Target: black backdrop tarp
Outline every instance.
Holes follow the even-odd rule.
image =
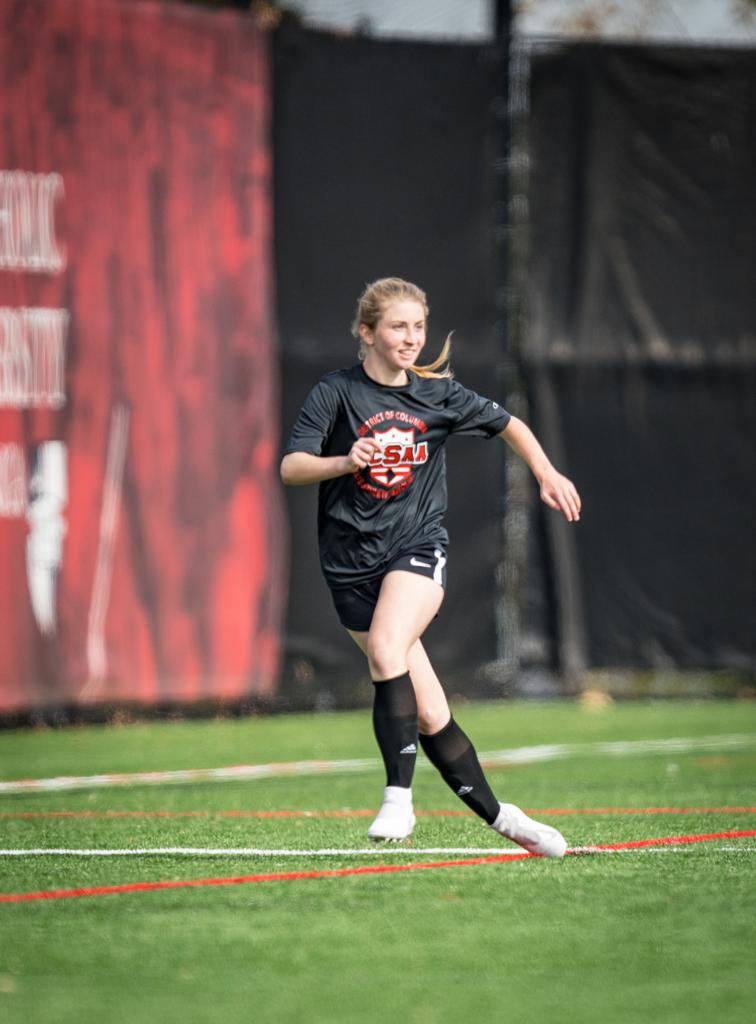
[[[416,281],[427,291],[432,311],[427,355],[435,355],[449,330],[455,330],[453,361],[456,375],[464,384],[486,394],[499,394],[495,333],[493,208],[496,198],[497,96],[503,91],[501,61],[493,48],[403,43],[333,36],[287,28],[276,39],[274,145],[275,150],[277,295],[282,367],[282,420],[287,431],[309,389],[324,372],[356,361],[356,345],[349,332],[356,298],[368,280],[394,274]],[[500,554],[499,524],[504,446],[476,439],[458,439],[447,446],[450,499],[450,584],[439,621],[430,629],[426,642],[438,666],[464,682],[480,664],[495,658],[495,573]],[[285,688],[307,701],[315,691],[328,701],[333,683],[346,682],[337,699],[345,703],[354,683],[355,700],[366,698],[355,682],[365,674],[364,659],[339,625],[317,563],[316,488],[286,489],[292,542]]]
[[[532,560],[530,629],[554,639],[552,662],[570,670],[591,666],[663,667],[750,670],[756,668],[756,208],[756,52],[693,50],[582,45],[533,54],[531,63],[529,331],[524,353],[531,403],[542,438],[581,487],[585,515],[575,531],[540,513],[531,535],[546,542]]]

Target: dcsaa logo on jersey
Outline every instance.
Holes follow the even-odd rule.
[[[384,487],[391,488],[407,479],[415,465],[428,462],[428,445],[426,441],[415,442],[415,430],[393,427],[387,430],[373,432],[373,436],[382,449],[374,455],[369,468],[370,476]]]

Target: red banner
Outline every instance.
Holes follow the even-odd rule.
[[[269,39],[243,14],[121,0],[16,0],[0,9],[0,481],[0,711],[66,704],[233,699],[272,692],[277,676],[283,581],[284,538],[276,475],[278,386],[271,320],[271,189]]]

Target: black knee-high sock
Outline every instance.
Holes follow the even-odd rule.
[[[418,726],[417,703],[409,672],[392,679],[374,682],[373,725],[377,741],[386,767],[387,785],[407,788],[411,787],[417,752]]]
[[[495,821],[500,811],[499,803],[488,784],[471,741],[453,718],[444,728],[432,735],[420,735],[420,743],[426,755],[442,776],[444,780],[469,807],[490,825]]]

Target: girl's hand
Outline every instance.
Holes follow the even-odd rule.
[[[580,521],[581,499],[572,481],[559,473],[552,467],[544,473],[540,481],[540,497],[550,508],[561,511],[569,522]]]
[[[366,468],[370,463],[375,453],[381,451],[381,445],[373,438],[365,437],[357,440],[353,445],[347,457],[348,472],[354,472]]]

